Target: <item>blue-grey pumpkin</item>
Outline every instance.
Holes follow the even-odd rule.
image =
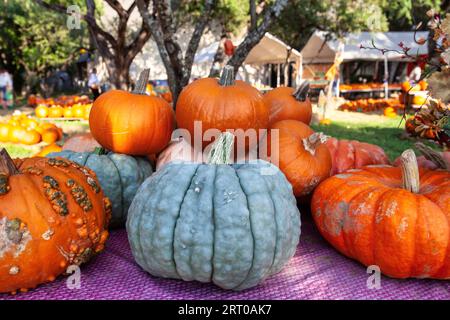
[[[112,215],[110,225],[112,228],[124,226],[127,217],[127,213],[131,203],[139,187],[153,172],[152,167],[148,160],[142,157],[135,157],[127,155],[109,152],[105,154],[99,154],[96,152],[83,152],[63,151],[56,153],[51,153],[46,157],[62,157],[75,162],[83,166],[87,166],[95,172],[102,188],[105,194],[110,200],[112,204]]]
[[[300,236],[300,215],[291,186],[281,171],[267,162],[259,160],[243,164],[218,164],[168,163],[143,183],[139,189],[130,207],[127,222],[127,232],[133,255],[137,263],[145,270],[155,276],[180,279],[187,281],[211,282],[225,289],[241,290],[255,286],[269,276],[280,271],[290,258],[294,255]]]

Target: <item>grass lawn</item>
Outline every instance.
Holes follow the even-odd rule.
[[[402,138],[402,134],[404,131],[404,121],[400,123],[402,117],[398,116],[397,118],[384,118],[383,121],[376,122],[360,121],[352,121],[332,120],[331,125],[311,125],[315,131],[321,131],[328,135],[341,139],[357,140],[381,146],[392,161],[393,160],[398,157],[405,149],[412,148],[414,149],[413,145],[417,140],[414,139]],[[426,142],[426,144],[432,146],[432,144]]]

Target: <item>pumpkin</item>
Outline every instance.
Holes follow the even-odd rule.
[[[12,126],[6,123],[0,123],[0,142],[8,142],[9,140],[9,133],[12,128]]]
[[[35,108],[35,113],[38,118],[44,118],[48,117],[49,113],[49,108],[47,106],[43,105],[40,105]]]
[[[324,143],[328,138],[321,133],[316,133],[307,125],[299,121],[293,120],[283,120],[274,124],[269,132],[268,136],[264,138],[261,144],[261,148],[263,148],[262,156],[269,155],[272,163],[278,163],[278,167],[286,176],[288,180],[292,185],[295,197],[301,197],[309,195],[316,186],[330,175],[332,164],[330,153]],[[278,141],[271,139],[274,133],[273,129],[278,131]],[[267,150],[263,149],[267,146]],[[271,152],[275,149],[275,153]]]
[[[152,171],[151,165],[145,158],[128,156],[129,155],[106,152],[99,147],[93,152],[84,152],[80,153],[71,151],[64,151],[56,153],[50,153],[47,157],[62,157],[87,167],[94,171],[106,196],[112,200],[112,208],[111,227],[120,227],[124,225],[129,207],[134,196],[138,188],[147,177],[151,175]]]
[[[429,278],[446,279],[450,278],[450,228],[449,224],[450,202],[450,173],[444,170],[438,171],[418,169],[413,150],[406,150],[402,155],[402,167],[380,166],[369,166],[334,176],[321,183],[314,193],[311,206],[313,217],[320,232],[329,243],[346,256],[357,260],[367,266],[376,264],[385,275],[397,278]]]
[[[269,106],[270,110],[269,121],[269,125],[279,121],[288,119],[297,120],[309,125],[312,117],[312,104],[307,96],[309,91],[309,83],[305,80],[296,90],[288,87],[279,87],[270,91],[264,95],[264,103]]]
[[[350,169],[358,168],[369,165],[378,164],[390,164],[389,159],[382,148],[376,145],[375,145],[354,140],[347,140],[343,139],[339,140],[335,138],[329,138],[326,143],[326,145],[331,153],[332,165],[331,175],[344,172]]]
[[[73,117],[78,118],[83,118],[85,113],[85,109],[84,105],[76,104],[77,105],[73,105],[72,109],[73,113]]]
[[[66,140],[62,148],[62,150],[69,150],[77,152],[90,152],[94,151],[96,147],[101,147],[99,143],[94,139],[90,133],[82,133],[74,135]]]
[[[122,153],[132,155],[146,155],[154,153],[159,153],[169,143],[174,126],[174,118],[173,111],[169,104],[163,99],[155,96],[149,96],[145,95],[145,85],[149,75],[148,69],[143,71],[136,87],[136,90],[132,93],[120,90],[111,90],[103,94],[95,100],[90,113],[89,122],[91,132],[94,138],[105,148],[114,152]]]
[[[394,108],[392,107],[386,107],[383,112],[384,116],[392,118],[394,118],[398,115],[397,114]]]
[[[41,140],[41,135],[35,130],[25,130],[21,136],[20,139],[20,143],[28,145],[33,145],[39,143]]]
[[[55,128],[47,128],[49,129],[45,129],[42,133],[42,141],[48,144],[50,144],[54,143],[59,140],[59,134],[57,129]]]
[[[245,82],[238,80],[234,80],[234,68],[230,66],[225,66],[220,79],[210,78],[199,79],[186,86],[180,94],[176,104],[176,120],[179,128],[187,129],[190,133],[192,139],[194,136],[194,122],[201,121],[201,129],[202,138],[205,131],[212,129],[216,129],[223,132],[229,129],[237,130],[241,128],[244,132],[251,128],[259,135],[259,129],[267,129],[269,121],[269,108],[264,102],[262,96],[258,90]],[[250,145],[246,138],[246,151],[257,145]],[[210,141],[203,141],[204,148]],[[194,141],[190,141],[192,145]]]
[[[255,286],[269,276],[280,271],[290,258],[294,255],[300,234],[300,216],[292,190],[284,175],[274,166],[262,160],[254,161],[248,163],[227,165],[234,138],[232,134],[227,132],[215,140],[217,144],[212,149],[212,155],[207,164],[171,162],[164,166],[141,185],[130,207],[127,222],[127,233],[133,255],[137,263],[146,271],[155,276],[190,281],[211,282],[224,289],[241,290]],[[265,169],[270,170],[272,174],[263,174]]]
[[[8,133],[8,139],[9,141],[14,143],[18,143],[21,141],[24,134],[26,130],[23,128],[19,126],[11,126]]]
[[[62,150],[62,149],[58,144],[54,143],[53,143],[42,148],[41,151],[34,155],[36,157],[44,157],[48,155],[50,153],[57,152],[61,152]]]
[[[57,160],[53,158],[29,158],[12,161],[6,151],[2,150],[0,156],[0,241],[0,292],[8,292],[25,291],[40,284],[51,281],[66,271],[67,266],[78,265],[89,260],[92,255],[101,251],[108,236],[107,226],[110,213],[110,201],[105,198],[94,173],[88,169],[66,160]]]
[[[424,168],[433,170],[436,169],[441,169],[450,170],[450,151],[438,152],[434,150],[420,142],[416,142],[415,147],[424,155],[417,158],[418,166]],[[401,166],[401,156],[399,156],[393,163],[394,166]]]
[[[158,155],[156,162],[156,171],[163,167],[167,163],[176,161],[181,162],[202,162],[202,151],[200,150],[196,152],[195,151],[194,147],[191,146],[189,142],[180,137],[180,138],[171,141],[167,147]]]
[[[417,105],[423,105],[427,103],[427,96],[425,96],[421,94],[414,94],[412,100],[412,104]]]
[[[83,119],[88,120],[89,120],[90,112],[92,108],[92,104],[86,104],[84,110],[84,112]]]
[[[63,115],[63,111],[64,111],[62,107],[60,106],[53,106],[51,107],[50,107],[48,112],[48,117],[53,118],[61,118]]]
[[[65,107],[63,113],[63,117],[67,118],[71,118],[74,117],[74,112],[72,108],[73,107]]]
[[[427,90],[428,86],[428,84],[426,80],[422,80],[418,83],[419,85],[421,90],[423,91]]]

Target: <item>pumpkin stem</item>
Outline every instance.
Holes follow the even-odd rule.
[[[309,81],[305,80],[300,85],[294,92],[293,94],[292,94],[297,101],[304,101],[307,99],[310,87]]]
[[[223,68],[222,73],[219,82],[220,85],[223,86],[231,86],[235,84],[235,80],[234,67],[227,65]]]
[[[150,69],[146,68],[148,69],[144,69],[140,74],[135,86],[135,88],[133,91],[133,93],[138,94],[145,94],[150,72]]]
[[[105,148],[101,147],[95,147],[93,153],[93,154],[100,155],[104,155],[108,152],[107,151]]]
[[[402,166],[401,164],[402,174],[402,180],[403,188],[409,191],[414,193],[418,193],[420,188],[419,171],[416,156],[412,149],[407,149],[402,153],[401,158]]]
[[[304,149],[309,152],[313,155],[315,154],[315,151],[318,146],[324,143],[328,140],[328,136],[327,136],[321,132],[317,132],[312,134],[307,138],[302,139],[303,143]]]
[[[233,134],[229,132],[223,132],[219,137],[214,143],[211,149],[209,154],[207,164],[226,164],[230,163],[231,154],[234,144],[234,138],[235,138]]]
[[[416,142],[418,143],[415,143],[415,147],[419,150],[420,153],[424,155],[425,158],[431,161],[439,168],[446,170],[450,170],[450,163],[448,163],[444,157],[438,152],[432,149],[424,144],[420,142]]]
[[[20,173],[16,166],[15,165],[9,154],[5,148],[2,148],[0,152],[0,172],[4,174],[9,176],[13,175],[18,174]]]

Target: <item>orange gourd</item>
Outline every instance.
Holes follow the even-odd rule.
[[[35,130],[25,130],[22,134],[20,138],[20,143],[28,145],[33,145],[39,143],[41,140],[41,135]]]
[[[248,129],[254,129],[258,135],[260,129],[267,129],[269,122],[269,108],[264,102],[262,96],[258,90],[245,82],[238,80],[234,80],[234,68],[226,65],[219,80],[214,78],[205,78],[194,81],[183,89],[177,101],[176,108],[176,119],[179,128],[187,129],[190,133],[192,138],[194,137],[194,121],[201,121],[202,127],[202,135],[209,129],[217,129],[223,133],[228,129],[241,129],[245,131]],[[210,141],[203,141],[204,148]]]
[[[11,126],[8,133],[8,139],[9,141],[14,143],[18,143],[21,141],[24,134],[26,130],[23,127],[19,126]]]
[[[320,232],[328,242],[343,254],[358,261],[367,266],[377,265],[385,275],[397,278],[426,278],[449,279],[450,272],[450,172],[443,170],[418,169],[413,150],[406,150],[402,156],[402,167],[365,167],[334,176],[321,183],[314,193],[311,206],[312,215]]]
[[[163,99],[155,96],[148,96],[144,94],[145,90],[145,85],[148,78],[148,70],[144,70],[133,93],[120,90],[111,90],[103,94],[95,100],[90,113],[89,122],[91,132],[94,138],[105,148],[114,152],[132,155],[146,155],[160,152],[169,143],[174,126],[174,116],[173,111],[169,104]]]
[[[45,129],[42,133],[42,141],[48,144],[52,144],[59,140],[59,134],[57,129],[55,128],[47,128],[49,129]]]
[[[84,105],[77,104],[72,107],[73,115],[73,117],[78,118],[83,118],[85,113],[85,109]]]
[[[268,135],[262,140],[261,147],[267,146],[267,150],[262,151],[263,158],[266,153],[271,159],[272,163],[277,164],[293,187],[293,192],[296,197],[301,197],[309,195],[320,182],[329,177],[332,166],[331,154],[325,144],[326,138],[322,133],[316,133],[308,126],[300,121],[292,120],[282,120],[272,125]],[[272,138],[274,129],[278,131],[278,142]],[[275,153],[270,152],[273,149]]]
[[[63,111],[64,111],[62,107],[60,106],[53,106],[49,108],[49,110],[48,117],[53,118],[59,118],[63,116]]]
[[[58,144],[54,143],[53,143],[42,148],[41,151],[34,155],[36,157],[44,157],[51,153],[61,152],[62,150],[62,149]]]
[[[312,115],[312,106],[308,97],[309,85],[307,81],[304,81],[296,90],[288,87],[279,87],[270,91],[264,95],[264,103],[269,106],[270,110],[269,121],[269,125],[279,121],[288,119],[297,120],[309,125]]]
[[[349,140],[343,139],[339,140],[335,138],[329,138],[326,143],[331,155],[332,161],[332,166],[331,175],[333,175],[344,172],[350,169],[360,168],[367,165],[384,164],[390,164],[389,159],[382,148],[376,145],[362,142],[355,140]]]
[[[36,158],[18,159],[13,162],[4,148],[0,153],[0,237],[2,245],[0,249],[0,292],[9,292],[24,291],[43,283],[52,281],[65,272],[70,265],[80,265],[102,250],[108,235],[107,227],[111,213],[111,204],[104,195],[95,174],[89,169],[64,159],[46,158]]]
[[[8,142],[9,140],[9,133],[12,128],[12,126],[6,123],[0,123],[0,142]]]
[[[35,109],[35,113],[38,118],[44,118],[48,117],[49,113],[49,108],[47,106],[43,105],[38,105]]]
[[[75,115],[74,114],[72,107],[65,107],[63,112],[63,116],[66,118],[71,118]]]

